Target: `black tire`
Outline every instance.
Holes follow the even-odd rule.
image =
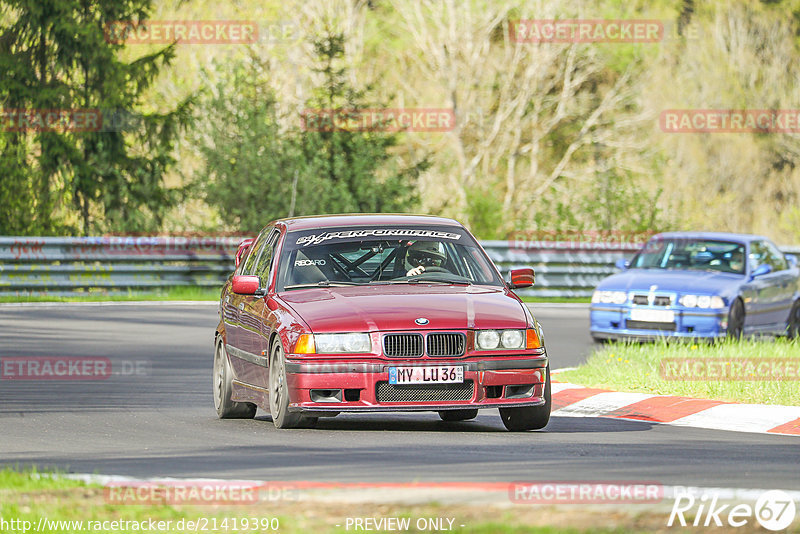
[[[800,299],[794,303],[791,311],[788,322],[787,334],[790,339],[796,339],[800,338]]]
[[[438,412],[439,416],[443,421],[450,422],[464,421],[474,419],[478,414],[478,409],[461,409],[457,410],[443,410]]]
[[[256,416],[257,406],[252,403],[231,401],[232,391],[232,374],[230,366],[222,336],[218,336],[215,348],[214,360],[212,376],[212,383],[214,402],[218,417],[222,419],[231,419],[235,418],[250,419]]]
[[[542,429],[548,424],[551,412],[551,386],[549,364],[546,370],[546,382],[544,395],[545,399],[545,404],[541,406],[537,406],[513,408],[500,408],[499,410],[502,421],[505,427],[510,431],[522,431]]]
[[[745,314],[744,305],[740,299],[736,299],[731,306],[728,316],[728,320],[727,337],[733,339],[741,339],[743,333]]]
[[[304,417],[299,413],[289,411],[289,395],[286,377],[284,352],[280,340],[276,338],[270,351],[269,370],[269,405],[271,417],[276,428],[283,429],[306,427],[312,427],[317,423],[317,418]]]

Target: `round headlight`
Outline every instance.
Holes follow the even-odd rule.
[[[350,333],[342,336],[342,346],[345,352],[370,352],[371,346],[369,335],[364,333]]]
[[[503,347],[508,348],[522,348],[523,344],[523,336],[521,331],[517,330],[507,330],[502,333],[501,339]]]
[[[710,296],[702,295],[704,296],[699,296],[697,299],[697,306],[701,308],[707,308],[710,306],[711,302],[711,298]]]
[[[340,336],[333,334],[314,334],[315,342],[318,353],[336,353],[341,352]]]
[[[500,340],[500,335],[497,331],[491,330],[485,330],[478,333],[477,340],[478,344],[481,349],[486,349],[490,350],[498,347]]]
[[[625,292],[617,291],[613,291],[615,292],[611,292],[611,302],[615,304],[624,304],[627,300],[627,296]]]
[[[697,295],[685,295],[681,297],[680,302],[683,306],[691,308],[697,306]]]

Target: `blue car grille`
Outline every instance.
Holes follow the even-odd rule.
[[[641,321],[627,320],[626,325],[628,329],[654,330],[665,331],[676,331],[677,329],[676,323],[672,322],[668,323],[664,322],[657,322]]]
[[[652,305],[657,306],[662,306],[664,307],[672,305],[672,295],[653,295],[652,298],[653,298]],[[650,295],[646,294],[634,294],[632,298],[632,303],[635,305],[645,305],[643,306],[651,305],[650,300]]]

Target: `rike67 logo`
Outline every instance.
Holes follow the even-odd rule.
[[[779,490],[772,490],[762,493],[753,504],[745,503],[720,503],[720,494],[706,491],[699,495],[690,488],[678,488],[675,494],[675,500],[667,524],[668,528],[677,525],[684,527],[689,526],[741,527],[756,522],[765,529],[772,531],[781,531],[790,526],[796,517],[796,504],[794,498],[786,492]]]

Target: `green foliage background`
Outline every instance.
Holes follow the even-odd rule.
[[[252,232],[277,216],[356,211],[415,211],[453,216],[468,224],[480,238],[505,239],[518,232],[651,231],[682,228],[765,233],[783,244],[800,242],[800,134],[677,134],[661,131],[658,117],[664,109],[800,109],[800,0],[730,0],[699,3],[693,0],[495,1],[342,0],[213,2],[209,0],[94,0],[0,0],[0,104],[4,108],[123,108],[143,117],[133,129],[111,133],[0,132],[0,234],[24,235],[141,232]],[[251,44],[153,45],[108,43],[101,32],[106,21],[145,20],[249,20],[259,25],[259,41]],[[659,43],[521,43],[510,39],[510,25],[517,19],[569,19],[657,19],[665,31]],[[453,108],[457,124],[448,132],[306,131],[302,126],[303,110],[382,108]]]

